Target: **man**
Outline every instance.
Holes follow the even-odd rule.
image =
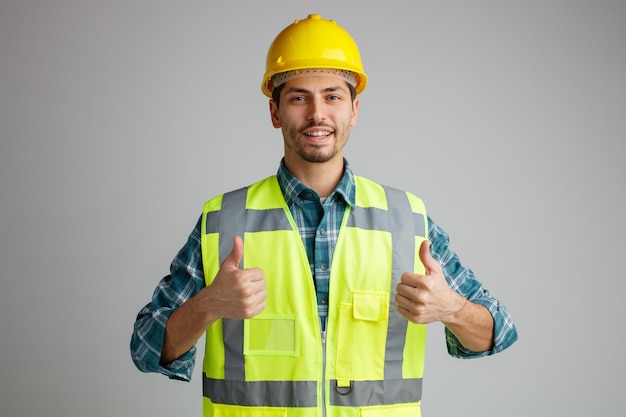
[[[331,416],[381,415],[393,411],[396,416],[419,416],[425,345],[425,324],[437,321],[444,323],[449,354],[456,357],[479,357],[503,351],[517,339],[517,332],[504,306],[487,292],[450,249],[448,236],[427,215],[419,197],[354,176],[344,156],[344,147],[358,118],[359,95],[367,84],[357,46],[346,31],[333,22],[312,14],[282,30],[270,47],[261,91],[268,96],[272,126],[281,129],[284,140],[284,155],[277,174],[252,185],[209,200],[187,243],[172,262],[170,274],[161,280],[150,303],[139,312],[131,342],[132,358],[139,369],[189,381],[194,364],[195,344],[202,335],[207,335],[203,373],[204,415]]]

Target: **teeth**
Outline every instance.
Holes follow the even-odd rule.
[[[307,136],[320,137],[326,136],[330,135],[330,132],[320,131],[316,131],[312,132],[306,133]]]

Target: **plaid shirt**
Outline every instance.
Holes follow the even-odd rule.
[[[298,228],[308,256],[310,267],[315,283],[317,298],[318,311],[322,328],[325,329],[325,324],[328,311],[328,298],[331,261],[344,213],[347,205],[355,206],[355,186],[354,177],[345,160],[346,169],[343,176],[335,190],[322,203],[317,192],[307,187],[294,177],[285,167],[282,162],[277,175],[279,184]]]
[[[173,362],[165,366],[159,364],[166,323],[171,313],[205,286],[201,256],[200,237],[200,219],[185,244],[171,263],[169,275],[162,279],[155,290],[151,301],[138,313],[131,340],[131,356],[137,368],[144,372],[159,372],[175,379],[190,380],[195,363],[195,347]],[[301,235],[308,257],[316,288],[318,309],[320,320],[323,326],[328,313],[328,293],[331,261],[341,222],[347,205],[355,206],[355,186],[354,177],[346,159],[344,175],[335,190],[322,203],[319,195],[296,179],[281,162],[277,175],[278,181]],[[517,340],[517,332],[509,314],[503,305],[488,292],[476,278],[470,269],[462,265],[457,255],[449,249],[449,236],[429,218],[429,239],[431,243],[431,255],[441,264],[448,284],[451,288],[471,301],[485,306],[494,318],[494,347],[488,352],[473,352],[464,348],[452,333],[445,329],[448,352],[452,357],[467,358],[480,357],[501,352]]]

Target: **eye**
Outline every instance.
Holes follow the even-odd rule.
[[[327,100],[332,101],[338,101],[343,100],[343,97],[340,95],[334,94],[327,96]]]

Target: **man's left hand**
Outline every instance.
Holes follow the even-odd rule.
[[[444,322],[447,316],[453,315],[461,310],[468,301],[449,287],[443,273],[442,266],[430,255],[430,243],[427,239],[421,244],[419,252],[420,259],[425,267],[425,274],[419,274],[407,272],[402,275],[401,282],[397,285],[395,298],[398,313],[413,323],[426,324],[438,321]]]

